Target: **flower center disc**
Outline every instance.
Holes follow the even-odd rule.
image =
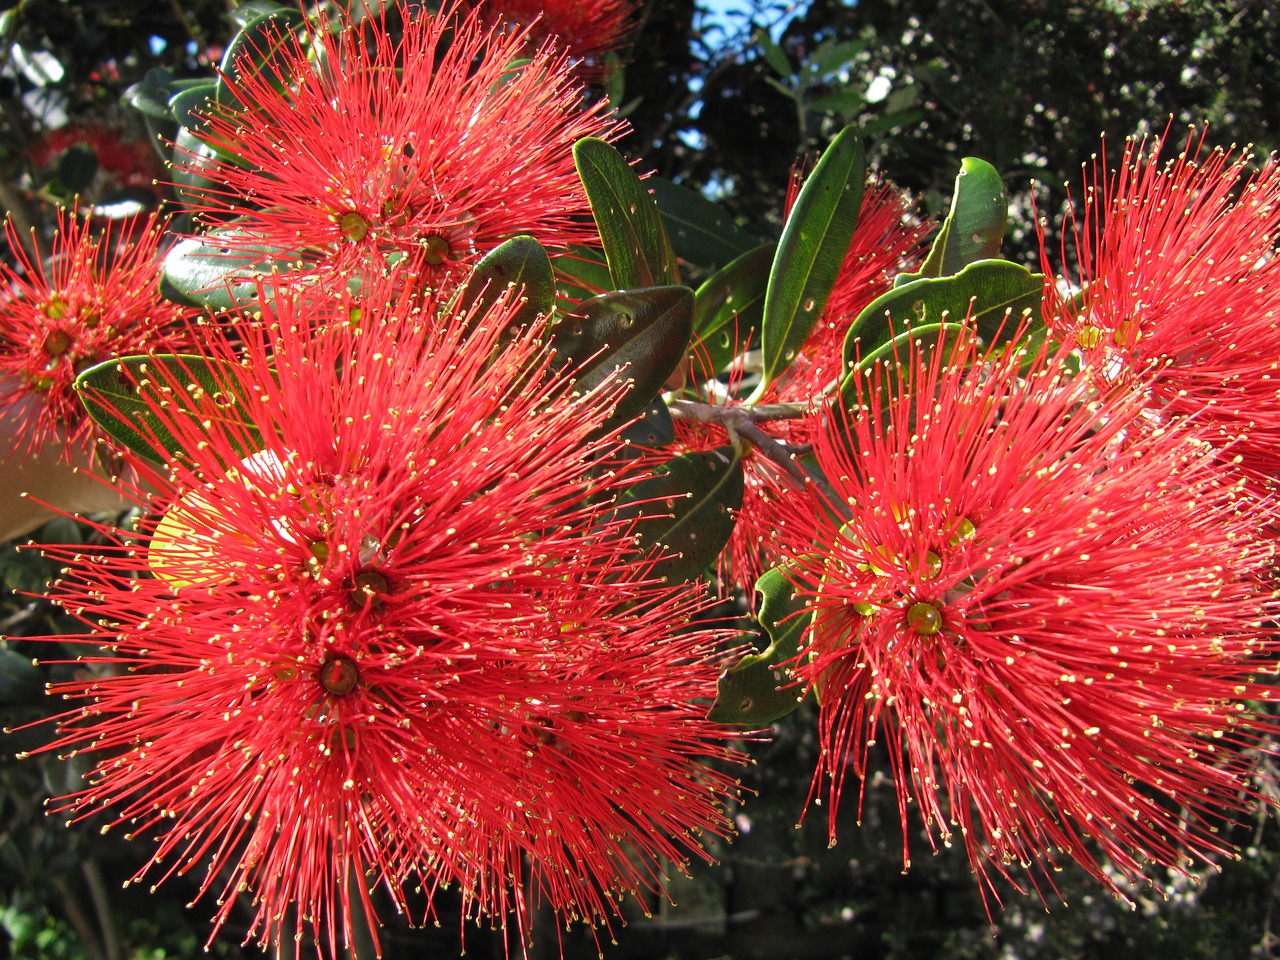
[[[321,665],[318,676],[321,684],[327,693],[336,696],[344,696],[350,693],[357,685],[359,673],[356,663],[347,657],[330,657]]]

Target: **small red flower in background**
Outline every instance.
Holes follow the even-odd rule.
[[[75,211],[59,210],[49,266],[29,260],[11,221],[6,223],[6,238],[16,266],[0,264],[0,307],[5,321],[0,326],[0,409],[19,420],[12,449],[26,451],[51,443],[66,445],[68,451],[89,448],[95,433],[73,385],[76,376],[88,367],[115,357],[146,352],[164,336],[177,337],[177,325],[189,312],[160,296],[162,222],[154,216],[98,223],[78,217]]]
[[[324,23],[311,34],[309,47],[284,39],[273,65],[223,79],[243,107],[216,109],[198,134],[211,147],[242,160],[201,170],[216,182],[207,189],[207,214],[237,216],[241,235],[228,238],[231,246],[272,247],[320,258],[318,269],[342,273],[382,266],[388,257],[403,256],[417,271],[436,279],[457,271],[515,234],[530,234],[547,247],[558,248],[592,237],[588,206],[574,167],[571,146],[584,136],[613,137],[620,126],[587,104],[564,56],[541,50],[517,70],[510,63],[524,57],[525,36],[486,30],[474,15],[462,16],[450,7],[434,17],[404,9],[404,33],[396,39],[383,18],[369,17],[359,26]]]
[[[1136,395],[1104,413],[1086,404],[1091,388],[1084,378],[1066,382],[1043,354],[1026,370],[1019,352],[985,356],[972,340],[952,348],[916,344],[895,384],[879,373],[860,385],[848,438],[825,426],[817,435],[815,456],[834,493],[798,511],[794,498],[778,503],[772,517],[791,558],[788,575],[814,614],[795,664],[798,678],[819,693],[822,757],[811,791],[827,793],[832,838],[846,775],[866,775],[873,742],[888,751],[905,831],[911,806],[917,809],[933,843],[962,843],[989,893],[996,874],[1016,882],[1023,869],[1043,897],[1053,886],[1053,869],[1071,858],[1113,890],[1118,882],[1103,856],[1127,879],[1139,880],[1149,862],[1181,870],[1186,861],[1229,853],[1217,828],[1256,799],[1248,749],[1267,750],[1276,724],[1244,701],[1272,699],[1272,689],[1251,676],[1272,671],[1277,643],[1267,626],[1277,607],[1267,582],[1276,547],[1257,533],[1272,515],[1225,478],[1212,445],[1184,431],[1126,433],[1140,404]]]
[[[366,289],[356,330],[349,303],[324,303],[316,293],[267,306],[261,326],[245,326],[246,356],[214,339],[210,355],[237,365],[217,397],[151,376],[195,405],[194,418],[176,412],[165,391],[144,390],[153,414],[188,453],[145,477],[158,491],[146,503],[164,516],[144,523],[135,543],[90,559],[80,547],[61,554],[71,568],[60,598],[99,624],[86,639],[108,644],[119,656],[94,660],[104,677],[61,685],[57,692],[85,700],[84,710],[64,718],[56,748],[105,750],[87,788],[66,802],[80,816],[107,806],[132,832],[156,835],[155,873],[207,869],[203,890],[218,895],[217,926],[227,921],[238,888],[251,890],[257,911],[252,932],[265,942],[309,931],[331,950],[370,903],[353,891],[385,887],[406,911],[407,890],[458,886],[467,912],[503,923],[509,907],[526,936],[533,905],[543,902],[565,918],[607,923],[619,897],[657,887],[661,857],[681,862],[702,852],[700,834],[727,831],[722,805],[737,786],[710,764],[725,757],[720,728],[703,723],[696,698],[714,695],[716,632],[688,628],[703,602],[695,587],[657,584],[608,509],[608,493],[625,479],[598,477],[594,458],[616,442],[599,432],[613,405],[609,387],[578,397],[548,373],[543,323],[512,331],[510,305],[470,318],[376,282]],[[254,435],[263,449],[245,456]]]
[[[889,182],[875,181],[867,184],[853,238],[828,301],[811,334],[794,361],[760,398],[761,403],[816,405],[843,376],[843,343],[850,324],[872,301],[889,290],[897,273],[914,269],[924,253],[920,243],[930,225],[914,217],[909,199]],[[723,581],[750,593],[762,573],[777,563],[777,550],[770,543],[775,528],[762,512],[766,496],[786,497],[793,484],[752,448],[747,455],[744,496],[728,549],[721,555],[719,572]],[[703,449],[724,443],[722,431],[685,420],[677,420],[680,440],[690,449]],[[768,423],[766,433],[789,446],[811,443],[811,420],[791,419]],[[793,175],[784,207],[790,212],[802,180]]]
[[[74,123],[44,133],[28,152],[32,166],[56,173],[53,168],[70,149],[85,146],[93,152],[97,164],[96,187],[92,192],[95,198],[102,199],[122,187],[150,192],[159,201],[159,193],[155,182],[162,172],[161,164],[154,150],[145,141],[128,138],[120,131],[102,122]],[[86,191],[76,190],[83,198]]]
[[[1166,141],[1128,140],[1118,171],[1107,172],[1105,153],[1086,181],[1083,200],[1071,210],[1059,263],[1062,271],[1079,271],[1071,278],[1080,295],[1058,289],[1041,229],[1042,263],[1047,278],[1045,317],[1058,338],[1080,349],[1088,372],[1104,391],[1133,382],[1141,383],[1162,420],[1187,416],[1213,424],[1256,488],[1272,485],[1280,470],[1280,268],[1274,247],[1280,235],[1280,165],[1271,157],[1256,167],[1250,156],[1203,147],[1204,130],[1198,142],[1193,132],[1179,156],[1165,164],[1159,158]]]
[[[621,49],[635,24],[637,5],[629,0],[537,0],[475,0],[473,6],[479,10],[485,22],[494,22],[499,18],[527,28],[529,40],[535,43],[551,39],[578,62],[576,68],[579,75],[592,80],[601,78],[605,55]]]

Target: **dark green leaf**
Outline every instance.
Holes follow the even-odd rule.
[[[618,382],[630,384],[619,402],[612,420],[627,420],[642,413],[660,390],[668,377],[685,360],[692,329],[694,294],[688,287],[669,286],[607,293],[584,302],[575,312],[566,315],[553,330],[553,344],[558,354],[568,362],[577,388],[585,392],[616,376]]]
[[[661,399],[657,399],[647,408],[642,416],[621,431],[620,437],[627,443],[638,447],[653,448],[663,447],[675,442],[675,431],[673,418],[665,402]]]
[[[304,23],[305,19],[300,9],[282,7],[264,13],[247,23],[230,41],[222,59],[220,76],[216,85],[215,99],[218,103],[234,108],[243,106],[227,82],[234,83],[246,74],[255,74],[272,80],[276,85],[282,85],[290,79],[280,68],[291,59],[294,46],[292,31]]]
[[[199,422],[217,430],[243,458],[261,448],[261,434],[243,405],[248,392],[235,364],[191,355],[128,356],[98,364],[80,374],[74,386],[91,417],[106,433],[123,446],[151,460],[163,463],[162,451],[174,457],[184,450],[153,410],[162,405],[170,418],[187,411]],[[217,418],[211,417],[206,397],[220,410]]]
[[[644,182],[654,197],[677,255],[690,263],[709,269],[725,264],[756,246],[756,241],[740,227],[725,210],[696,191],[659,177],[651,177]]]
[[[179,127],[174,141],[175,151],[172,178],[178,189],[179,198],[190,204],[199,205],[206,199],[205,191],[214,181],[204,173],[217,167],[217,153],[185,127]]]
[[[603,251],[575,245],[570,248],[570,252],[553,258],[552,263],[557,279],[557,292],[561,310],[571,309],[580,302],[611,289],[612,281]]]
[[[735,525],[735,511],[741,507],[744,486],[743,463],[732,447],[722,447],[715,450],[683,454],[672,459],[631,490],[631,501],[619,508],[619,516],[636,520],[635,530],[645,551],[660,549],[661,555],[654,565],[653,573],[667,582],[695,580],[714,563],[726,545]]]
[[[757,619],[768,635],[770,643],[763,651],[746,656],[719,677],[716,699],[706,717],[711,722],[758,725],[770,723],[794,711],[803,699],[803,691],[795,685],[789,670],[781,665],[795,658],[800,640],[813,616],[805,611],[805,602],[794,597],[793,586],[781,567],[764,573],[755,586],[760,599]]]
[[[634,171],[617,150],[605,141],[594,138],[584,138],[576,143],[573,150],[576,166],[586,192],[600,235],[615,290],[680,284],[680,277],[675,255],[656,204]]]
[[[791,79],[793,72],[792,67],[785,53],[781,48],[772,38],[767,29],[757,27],[753,32],[753,39],[758,43],[767,62],[779,76],[785,79]]]
[[[791,361],[804,343],[825,306],[844,261],[856,224],[865,184],[865,155],[856,129],[847,126],[832,142],[803,186],[783,230],[769,278],[762,323],[763,383],[771,382]]]
[[[518,236],[506,241],[491,251],[477,264],[459,296],[457,310],[465,311],[474,307],[478,315],[482,315],[501,297],[511,290],[525,301],[512,315],[511,326],[520,327],[532,322],[539,316],[550,316],[556,305],[556,284],[550,260],[544,248],[531,236]]]
[[[951,208],[926,259],[917,273],[906,273],[899,276],[894,284],[902,285],[918,278],[934,278],[954,275],[971,263],[998,257],[1007,221],[1008,198],[998,173],[992,165],[978,158],[963,158],[960,172],[956,178]]]
[[[44,679],[30,657],[24,656],[5,646],[0,646],[0,705],[4,706],[41,701],[45,695]]]
[[[169,100],[170,115],[179,125],[193,130],[198,129],[203,125],[206,114],[214,103],[217,90],[217,85],[211,81],[179,90]]]
[[[751,343],[759,330],[768,280],[768,269],[774,257],[774,245],[766,244],[745,253],[706,280],[696,291],[694,318],[694,335],[700,343],[710,371],[718,372]]]
[[[935,324],[921,324],[904,331],[864,356],[846,376],[841,385],[843,404],[836,407],[835,428],[852,437],[846,418],[852,414],[858,416],[882,416],[903,393],[902,376],[912,377],[916,372],[905,364],[912,354],[912,343],[919,343],[918,356],[927,358],[936,350],[952,351],[965,336],[971,336],[971,330],[961,322]],[[871,398],[870,383],[875,368],[879,368],[878,392],[875,398]],[[859,380],[863,384],[861,392],[857,385]]]
[[[59,158],[57,176],[63,187],[72,194],[77,194],[87,189],[91,184],[99,169],[99,158],[92,146],[84,143],[77,143],[65,150]]]
[[[844,360],[847,368],[910,327],[949,321],[959,322],[969,317],[982,337],[989,340],[1011,335],[1024,317],[1036,318],[1042,294],[1043,275],[1033,273],[1023,266],[1002,260],[983,260],[969,265],[953,276],[919,279],[887,292],[867,306],[850,327],[844,345]]]

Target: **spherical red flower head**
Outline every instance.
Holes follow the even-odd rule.
[[[985,355],[971,340],[953,348],[917,344],[890,377],[882,367],[859,386],[846,432],[829,410],[814,453],[836,499],[814,496],[806,514],[786,500],[775,515],[791,558],[785,569],[813,613],[795,670],[819,694],[822,756],[812,790],[828,789],[833,839],[845,775],[865,776],[871,743],[885,745],[897,785],[904,830],[914,805],[934,841],[963,843],[987,895],[995,876],[1026,872],[1043,896],[1058,862],[1072,858],[1114,890],[1117,875],[1138,879],[1149,862],[1172,867],[1227,851],[1218,826],[1254,798],[1246,747],[1265,749],[1275,726],[1243,702],[1271,699],[1272,689],[1250,678],[1274,656],[1276,643],[1264,623],[1276,610],[1266,579],[1275,546],[1256,534],[1266,518],[1255,500],[1224,481],[1210,444],[1177,430],[1130,437],[1135,400],[1104,413],[1086,404],[1087,381],[1064,382],[1054,362],[1010,352]]]
[[[913,269],[922,255],[920,242],[928,226],[913,215],[910,202],[897,188],[885,181],[872,181],[865,190],[854,235],[827,304],[808,339],[793,362],[762,396],[760,403],[815,404],[843,377],[843,344],[851,322],[875,299],[890,289],[897,273]],[[775,527],[765,514],[765,499],[771,495],[785,496],[794,484],[761,456],[751,451],[747,461],[743,500],[728,549],[721,555],[720,577],[750,594],[761,574],[778,561],[777,550],[770,545]],[[677,421],[680,439],[689,449],[708,449],[724,443],[723,431],[682,420]],[[811,442],[811,420],[777,420],[768,424],[768,434],[788,445],[803,445]],[[792,178],[785,205],[789,214],[802,179],[797,175]]]
[[[204,888],[221,887],[217,924],[227,920],[237,888],[252,890],[257,911],[253,931],[266,942],[311,929],[331,950],[369,900],[352,892],[385,885],[407,910],[405,889],[459,886],[467,912],[496,918],[510,905],[526,930],[529,904],[542,901],[564,916],[605,921],[620,893],[638,893],[666,855],[681,861],[699,850],[698,832],[727,830],[721,804],[734,785],[709,764],[723,755],[720,728],[702,724],[692,698],[711,695],[717,670],[707,630],[684,632],[701,601],[691,588],[657,584],[608,506],[622,475],[598,475],[597,458],[617,442],[600,427],[613,407],[613,386],[579,396],[549,372],[544,323],[512,328],[512,304],[475,317],[375,284],[365,289],[357,326],[349,303],[325,304],[314,294],[268,306],[260,328],[244,327],[245,356],[215,338],[209,350],[235,371],[215,390],[193,390],[157,365],[142,392],[158,424],[187,452],[149,476],[159,517],[143,523],[139,544],[93,560],[69,549],[64,602],[105,624],[92,635],[118,651],[101,669],[129,666],[131,673],[64,685],[58,692],[87,699],[82,714],[65,719],[59,748],[94,745],[108,752],[69,805],[83,815],[106,805],[158,839],[155,859],[181,871],[208,866]]]
[[[6,238],[17,265],[0,264],[4,319],[0,329],[0,411],[15,421],[14,450],[29,451],[49,443],[65,444],[67,453],[88,448],[95,434],[82,404],[72,388],[78,373],[98,363],[119,356],[146,352],[164,334],[176,337],[177,322],[189,313],[163,298],[158,290],[161,265],[158,249],[164,226],[156,217],[96,223],[78,217],[74,211],[59,210],[49,265],[28,260],[12,220],[5,223]]]
[[[1280,468],[1280,409],[1277,376],[1280,359],[1280,264],[1274,248],[1280,232],[1280,166],[1270,157],[1257,167],[1249,155],[1204,148],[1205,131],[1189,138],[1181,154],[1166,164],[1159,159],[1166,142],[1127,141],[1119,170],[1107,171],[1105,152],[1086,179],[1083,199],[1071,210],[1057,270],[1078,271],[1072,279],[1079,297],[1047,282],[1045,317],[1060,340],[1080,348],[1090,374],[1105,390],[1137,380],[1149,388],[1151,402],[1164,419],[1191,416],[1213,423],[1255,487],[1273,485]],[[1043,272],[1054,276],[1041,229]]]
[[[531,234],[547,247],[558,248],[591,237],[589,209],[570,153],[573,144],[584,136],[613,137],[621,128],[585,103],[563,55],[540,49],[522,68],[510,63],[525,56],[523,34],[485,30],[474,15],[462,16],[449,7],[434,17],[404,9],[404,32],[393,36],[384,16],[367,18],[358,25],[321,22],[306,44],[283,38],[269,67],[257,68],[246,62],[223,82],[242,107],[217,109],[197,133],[205,143],[240,160],[213,165],[205,210],[216,217],[229,211],[240,218],[229,245],[259,254],[263,246],[292,252],[317,270],[346,273],[400,257],[435,279],[457,271],[514,234]]]
[[[555,0],[551,2],[534,2],[530,0],[479,0],[474,4],[486,23],[505,21],[527,28],[530,42],[550,40],[563,49],[576,61],[576,70],[584,79],[597,80],[603,76],[605,55],[621,50],[635,23],[638,5],[630,0]]]

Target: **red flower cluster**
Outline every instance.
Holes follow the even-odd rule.
[[[238,70],[223,79],[238,108],[214,108],[198,134],[204,143],[232,161],[192,167],[213,181],[198,212],[210,220],[236,216],[238,230],[225,236],[232,251],[274,249],[298,263],[295,271],[348,274],[404,258],[415,271],[441,278],[474,261],[505,239],[527,232],[552,249],[591,238],[585,194],[575,171],[570,147],[583,136],[612,137],[620,128],[596,106],[587,106],[564,55],[540,49],[521,70],[509,66],[526,55],[524,33],[493,34],[476,17],[448,8],[435,16],[415,17],[405,9],[402,33],[394,35],[383,15],[359,25],[320,23],[303,42],[283,37],[266,68]]]
[[[578,395],[549,371],[543,322],[513,331],[511,302],[482,315],[458,314],[385,281],[366,288],[357,328],[349,323],[351,305],[277,296],[256,325],[244,327],[245,354],[216,339],[208,347],[224,378],[218,391],[190,390],[185,376],[157,367],[142,392],[157,438],[169,436],[187,452],[145,478],[158,492],[138,500],[158,515],[116,548],[90,558],[80,549],[59,598],[94,625],[86,638],[111,646],[115,657],[87,659],[102,675],[57,687],[87,705],[63,720],[57,750],[93,748],[101,757],[86,789],[67,802],[81,816],[109,807],[130,832],[156,835],[152,869],[162,877],[205,866],[204,890],[218,893],[218,926],[227,920],[238,888],[252,891],[258,912],[253,929],[264,942],[310,931],[331,949],[350,932],[353,911],[373,911],[351,891],[384,886],[407,912],[412,889],[460,888],[467,912],[504,922],[510,910],[524,935],[538,901],[568,918],[608,923],[621,895],[660,890],[664,863],[702,855],[702,837],[728,832],[723,806],[737,784],[717,767],[724,730],[705,723],[696,702],[714,694],[717,633],[690,625],[704,603],[699,588],[655,583],[623,524],[610,518],[610,494],[627,478],[598,471],[597,460],[617,442],[599,429],[612,408],[614,387]]]
[[[12,221],[6,222],[6,238],[17,265],[0,264],[0,292],[5,322],[0,327],[0,410],[16,423],[12,449],[0,451],[0,456],[52,446],[64,446],[68,455],[90,448],[94,434],[90,419],[72,388],[76,376],[88,367],[119,356],[147,352],[165,335],[176,350],[190,346],[179,334],[180,321],[190,313],[160,296],[159,281],[161,267],[159,248],[165,225],[155,217],[99,223],[80,218],[75,211],[60,210],[48,267],[27,257]]]
[[[473,4],[488,23],[505,22],[527,28],[529,40],[534,43],[550,40],[563,49],[576,61],[576,72],[585,79],[598,79],[603,75],[605,55],[620,50],[634,25],[638,5],[631,0],[555,0],[551,2],[536,2],[532,0],[476,0]]]
[[[1251,156],[1203,147],[1204,130],[1198,142],[1194,132],[1175,159],[1161,163],[1165,142],[1127,141],[1119,170],[1107,172],[1105,152],[1085,183],[1083,200],[1073,212],[1060,259],[1062,271],[1076,271],[1069,291],[1050,280],[1046,287],[1045,318],[1056,335],[1082,352],[1088,373],[1102,389],[1141,382],[1162,421],[1186,417],[1212,423],[1257,490],[1273,486],[1280,469],[1280,267],[1274,248],[1280,236],[1280,165],[1273,156],[1255,167]],[[1045,275],[1053,276],[1041,230]]]
[[[1187,430],[1136,430],[1140,393],[1099,410],[1086,379],[1068,380],[1052,357],[983,352],[972,337],[954,347],[921,343],[858,385],[847,437],[826,412],[814,456],[832,491],[803,511],[781,504],[770,515],[787,547],[795,589],[813,612],[796,673],[820,695],[823,756],[812,790],[829,789],[832,837],[846,775],[865,772],[871,743],[885,745],[897,781],[904,828],[914,804],[933,838],[962,843],[984,882],[1026,870],[1043,895],[1057,864],[1073,858],[1106,885],[1116,885],[1099,852],[1126,877],[1139,878],[1148,861],[1179,868],[1187,858],[1224,853],[1217,819],[1247,806],[1255,795],[1245,748],[1266,747],[1275,723],[1243,702],[1272,700],[1272,688],[1251,679],[1277,652],[1270,625],[1277,606],[1268,580],[1276,544],[1257,535],[1272,514],[1223,476],[1213,446]]]

